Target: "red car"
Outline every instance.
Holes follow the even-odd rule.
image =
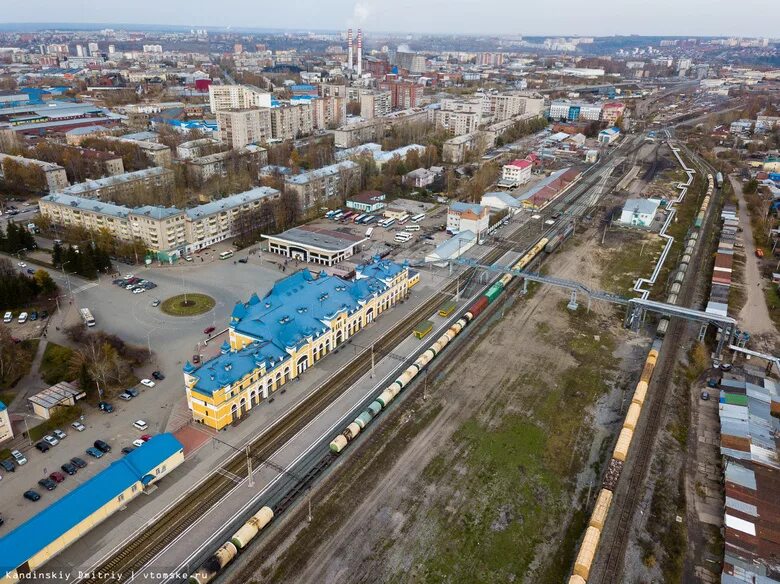
[[[215,331],[215,327],[214,326],[210,326],[206,328],[205,328],[203,332],[205,334],[209,334]]]
[[[145,434],[141,436],[141,439],[145,442],[149,441],[152,437],[153,436],[149,434]]]
[[[60,483],[64,481],[66,476],[62,473],[57,471],[58,472],[52,472],[48,477],[57,483]]]

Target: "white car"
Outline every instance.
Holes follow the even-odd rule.
[[[58,440],[62,440],[62,439],[66,438],[67,434],[63,431],[58,429],[54,429],[52,433]]]
[[[155,386],[155,382],[149,379],[143,379],[139,382],[143,385],[147,387],[151,388]]]
[[[183,259],[188,262],[192,262],[194,258],[191,256],[187,256]]]
[[[27,268],[27,264],[24,262],[19,261],[17,265],[21,268]]]
[[[143,420],[138,420],[133,423],[133,426],[139,430],[143,431],[147,429],[148,428],[148,424]]]
[[[138,447],[139,447],[143,446],[145,442],[141,439],[137,439],[132,442],[133,446]]]
[[[56,446],[59,442],[60,441],[56,438],[50,435],[44,435],[43,440],[47,443],[52,446]]]
[[[27,321],[28,315],[28,313],[26,312],[21,312],[17,320],[19,324],[23,324]]]
[[[27,463],[27,460],[25,456],[18,450],[12,450],[11,453],[17,464],[21,466]]]
[[[7,324],[12,322],[13,316],[13,315],[11,311],[7,311],[6,313],[5,311],[3,322]]]
[[[79,432],[81,432],[85,430],[85,426],[81,423],[77,421],[71,424],[72,427]]]
[[[135,277],[133,274],[128,274],[124,276],[123,279],[128,280],[129,280]]]
[[[147,290],[145,288],[139,287],[138,288],[134,288],[132,291],[133,294],[138,294],[143,293]]]

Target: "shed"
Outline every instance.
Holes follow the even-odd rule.
[[[86,393],[72,382],[61,382],[28,398],[29,402],[31,403],[35,414],[45,419],[49,419],[58,409],[75,405],[77,400],[86,397]]]

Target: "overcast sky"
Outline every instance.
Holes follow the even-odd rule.
[[[68,22],[230,26],[315,30],[340,29],[349,25],[362,27],[367,31],[543,35],[596,35],[631,34],[650,35],[777,36],[776,18],[777,0],[550,0],[543,2],[535,0],[179,0],[1,0],[0,22]]]

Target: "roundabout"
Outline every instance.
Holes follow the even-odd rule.
[[[201,315],[210,311],[215,307],[216,303],[215,299],[208,295],[197,293],[188,293],[174,296],[164,300],[160,306],[160,310],[165,314],[178,317],[188,317]]]

